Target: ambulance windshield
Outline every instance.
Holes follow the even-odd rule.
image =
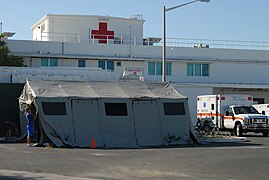
[[[261,114],[253,107],[234,107],[234,110],[235,114]]]

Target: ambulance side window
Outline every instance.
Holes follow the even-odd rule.
[[[227,111],[228,111],[230,116],[234,115],[233,114],[232,108],[230,106]]]
[[[214,104],[211,104],[211,110],[214,110]]]

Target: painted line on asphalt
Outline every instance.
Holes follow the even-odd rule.
[[[106,154],[96,153],[92,153],[89,155],[96,156],[115,156],[119,154]]]
[[[230,146],[228,147],[217,147],[213,149],[269,149],[269,147],[267,146]]]
[[[24,179],[28,179],[45,180],[43,179],[52,180],[56,180],[54,179],[61,180],[75,180],[73,179],[80,180],[97,180],[93,178],[88,178],[74,177],[61,175],[49,173],[37,173],[24,171],[20,171],[8,170],[0,169],[0,177],[13,178]]]

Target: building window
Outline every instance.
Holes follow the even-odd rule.
[[[209,64],[202,64],[202,76],[209,76]]]
[[[104,60],[99,60],[98,63],[98,68],[110,70],[114,70],[114,61]]]
[[[209,64],[205,64],[193,63],[187,63],[187,76],[209,76]]]
[[[53,66],[56,67],[57,65],[57,59],[55,58],[50,58],[50,66],[53,67]]]
[[[155,62],[148,62],[148,75],[155,75]]]
[[[127,109],[127,104],[125,103],[105,103],[105,108],[106,116],[128,116]]]
[[[193,70],[193,64],[191,63],[187,63],[187,76],[193,76],[194,75]]]
[[[85,60],[78,60],[78,67],[85,67]]]
[[[48,64],[49,61],[48,58],[41,58],[41,66],[48,66],[49,62]]]
[[[121,62],[116,62],[116,64],[117,66],[121,66]]]
[[[171,63],[166,63],[166,75],[167,75],[171,76],[172,66],[171,68]]]
[[[105,65],[105,61],[103,60],[99,60],[98,63],[98,68],[105,69],[107,67]]]
[[[162,63],[160,62],[148,62],[148,75],[162,75]],[[171,75],[171,63],[166,63],[166,75]]]
[[[156,75],[162,75],[162,63],[158,62],[156,62]]]
[[[58,65],[57,61],[58,63],[57,58],[41,58],[41,66],[48,67],[48,66],[53,67],[59,66]]]
[[[107,63],[107,69],[110,70],[114,70],[114,61],[106,61]]]
[[[195,66],[195,76],[201,76],[201,64],[195,64],[194,68]]]

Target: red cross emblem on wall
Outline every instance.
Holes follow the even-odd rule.
[[[110,39],[114,39],[114,31],[108,31],[107,27],[107,23],[105,22],[99,22],[99,30],[91,30],[91,38],[94,39],[99,39],[99,43],[107,43],[107,40]]]

